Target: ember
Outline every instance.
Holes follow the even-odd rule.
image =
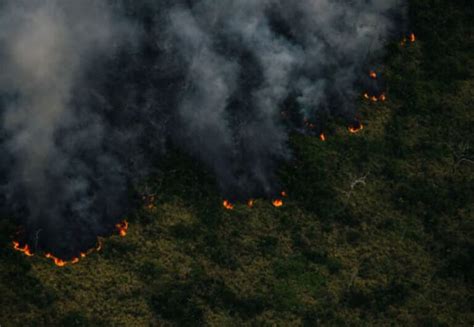
[[[121,237],[125,237],[127,234],[128,227],[129,225],[127,221],[125,219],[124,221],[115,225],[117,229],[118,230]],[[99,249],[96,250],[99,251]]]
[[[374,95],[370,96],[367,92],[363,94],[364,99],[369,100],[371,102],[375,103],[379,101],[386,101],[387,97],[386,97],[385,93],[382,93],[378,96]]]
[[[354,133],[356,133],[360,131],[364,128],[362,124],[359,122],[355,122],[354,124],[348,127],[349,132]]]
[[[369,74],[369,76],[373,79],[377,79],[377,73],[374,71],[370,71]]]
[[[401,46],[405,46],[408,41],[412,43],[414,43],[416,40],[416,35],[414,33],[410,33],[408,36],[408,38],[406,37],[403,38],[400,43]]]
[[[319,137],[321,141],[326,141],[326,138],[324,133],[321,133]]]
[[[276,199],[272,201],[273,206],[275,207],[279,207],[283,206],[283,201],[280,199]]]
[[[251,208],[254,206],[255,200],[253,199],[249,199],[247,203],[247,205],[250,209]]]
[[[234,205],[227,200],[224,200],[223,203],[224,208],[226,208],[228,210],[232,210],[234,207]]]

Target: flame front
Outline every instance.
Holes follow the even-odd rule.
[[[326,141],[326,138],[324,133],[321,133],[319,137],[321,141],[324,141],[322,142]]]
[[[283,206],[283,201],[280,199],[276,199],[272,201],[273,206],[275,207],[279,207]]]
[[[21,247],[19,242],[15,241],[13,241],[13,247],[14,249],[23,253],[28,256],[32,256],[34,255],[31,251],[28,245],[26,244],[22,247]]]
[[[118,230],[121,237],[125,237],[127,234],[129,224],[128,223],[125,219],[124,221],[115,225],[117,229]]]
[[[51,259],[57,267],[63,267],[70,264],[77,264],[80,260],[84,258],[88,255],[95,251],[100,251],[102,248],[102,241],[98,238],[96,247],[92,248],[85,252],[80,252],[78,256],[74,257],[69,261],[61,259],[48,252],[44,255],[47,259]],[[14,251],[15,250],[21,252],[25,255],[30,256],[34,255],[31,250],[28,244],[21,246],[19,241],[12,241]],[[121,237],[126,236],[129,224],[125,219],[123,222],[117,224],[116,226],[119,230]]]
[[[64,267],[67,263],[67,262],[61,259],[56,257],[50,253],[48,253],[44,256],[47,257],[45,258],[52,259],[55,265],[59,267]]]

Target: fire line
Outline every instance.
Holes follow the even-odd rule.
[[[102,243],[101,239],[97,239],[97,246],[91,249],[86,252],[80,252],[79,256],[73,257],[70,261],[64,260],[56,256],[49,252],[44,255],[44,257],[53,261],[56,266],[61,267],[72,264],[77,264],[80,260],[85,258],[88,255],[95,251],[97,252],[102,249]],[[19,241],[12,241],[13,249],[17,251],[21,252],[25,255],[30,257],[34,255],[30,248],[28,244],[21,246]],[[126,237],[129,226],[129,223],[125,220],[115,225],[121,237]]]

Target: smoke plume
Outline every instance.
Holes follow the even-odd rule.
[[[259,196],[272,196],[281,189],[275,174],[278,164],[292,157],[287,138],[291,131],[308,132],[304,125],[309,121],[322,126],[321,117],[335,115],[352,119],[361,88],[373,87],[366,78],[368,65],[378,59],[386,43],[404,21],[404,3],[396,0],[301,0],[297,1],[271,0],[183,0],[59,1],[0,0],[0,152],[0,184],[2,195],[0,202],[3,211],[19,218],[25,227],[25,238],[34,250],[50,251],[67,258],[94,244],[97,235],[105,234],[126,214],[129,184],[146,170],[152,159],[162,156],[170,144],[202,162],[214,173],[223,196],[234,201]],[[290,122],[281,118],[284,110],[290,111]]]

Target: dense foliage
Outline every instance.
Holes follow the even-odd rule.
[[[419,41],[405,46],[391,43],[384,67],[389,86],[387,103],[370,104],[361,101],[361,119],[366,128],[360,133],[351,136],[337,121],[330,125],[325,143],[316,138],[295,135],[292,139],[295,156],[291,164],[281,170],[281,176],[289,194],[284,207],[275,209],[267,200],[257,200],[254,209],[238,204],[233,211],[224,210],[213,179],[196,162],[177,153],[169,157],[145,185],[136,186],[139,192],[153,197],[154,206],[140,207],[130,219],[131,227],[126,239],[115,236],[105,240],[103,251],[89,256],[77,265],[57,268],[48,260],[37,256],[30,258],[11,250],[11,238],[16,228],[6,217],[0,221],[0,326],[75,326],[226,325],[371,325],[468,326],[474,322],[474,265],[474,130],[474,7],[470,0],[411,0],[411,23]]]

